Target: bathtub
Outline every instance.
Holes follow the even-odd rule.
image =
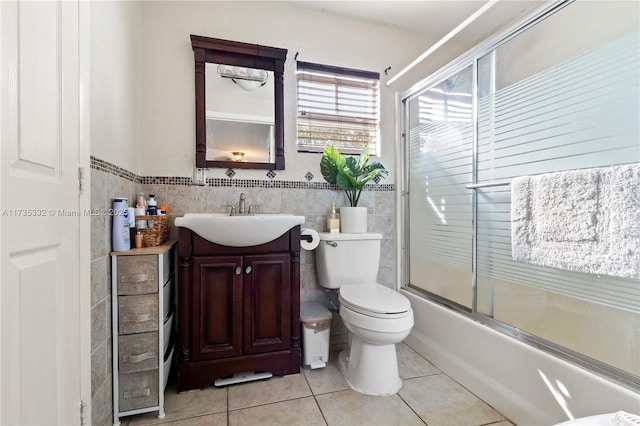
[[[545,352],[503,334],[449,309],[407,291],[400,290],[410,301],[414,312],[415,324],[411,333],[404,342],[430,361],[443,372],[457,381],[493,407],[517,425],[550,425],[577,418],[619,411],[624,411],[637,414],[640,409],[640,395],[626,388]]]

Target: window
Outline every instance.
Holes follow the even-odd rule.
[[[371,155],[377,155],[379,151],[379,73],[348,69],[302,62],[297,62],[298,109],[297,122],[297,144],[299,152],[322,152],[327,143],[332,143],[343,154],[359,154],[365,145],[369,145]]]

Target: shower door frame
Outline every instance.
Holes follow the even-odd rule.
[[[500,181],[478,182],[478,61],[512,39],[574,2],[576,0],[566,0],[543,6],[462,55],[446,66],[399,95],[399,101],[402,131],[398,148],[401,164],[399,168],[402,174],[399,181],[402,186],[400,190],[399,217],[400,257],[399,280],[402,290],[415,294],[470,318],[492,329],[608,379],[636,392],[640,392],[640,378],[629,372],[623,370],[502,322],[493,318],[493,306],[491,310],[491,316],[478,312],[478,299],[477,276],[478,272],[477,255],[478,230],[477,225],[477,189],[494,186],[508,185],[510,181]],[[472,183],[465,187],[471,191],[472,221],[471,273],[472,277],[471,288],[471,308],[463,306],[444,297],[410,284],[410,242],[409,215],[410,210],[409,159],[409,102],[430,88],[469,66],[472,66],[473,79],[472,86],[472,124],[473,128],[472,145]]]

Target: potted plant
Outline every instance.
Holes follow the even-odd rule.
[[[357,206],[363,189],[366,183],[375,178],[383,178],[389,173],[380,162],[369,162],[369,146],[365,146],[358,157],[345,157],[331,144],[326,144],[320,164],[321,173],[328,183],[335,184],[346,193],[351,207],[340,207],[342,232],[366,232],[367,208]]]

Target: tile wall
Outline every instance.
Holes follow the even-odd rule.
[[[91,209],[106,209],[111,208],[114,197],[128,197],[131,203],[139,191],[155,195],[159,205],[168,205],[170,219],[188,212],[228,212],[228,205],[238,205],[240,193],[246,193],[246,205],[256,205],[258,213],[276,213],[285,212],[305,216],[306,221],[303,227],[324,231],[325,218],[333,201],[339,206],[348,204],[343,192],[324,182],[312,182],[313,176],[308,172],[303,182],[277,181],[277,173],[269,172],[266,180],[233,179],[233,171],[228,171],[229,179],[208,179],[206,186],[193,185],[191,178],[175,177],[142,177],[92,156],[91,161]],[[111,424],[112,377],[111,358],[111,305],[110,278],[111,218],[107,215],[92,216],[91,233],[92,263],[91,267],[92,323],[92,416],[94,424]],[[374,184],[369,186],[362,194],[359,205],[368,207],[368,231],[383,233],[378,283],[393,287],[395,274],[395,185]],[[329,300],[334,298],[318,285],[313,252],[302,250],[301,255],[301,301],[318,301],[329,307]],[[346,332],[338,315],[334,313],[332,322],[331,339],[332,350],[337,350],[346,345]],[[176,229],[172,228],[172,238],[178,237]]]

